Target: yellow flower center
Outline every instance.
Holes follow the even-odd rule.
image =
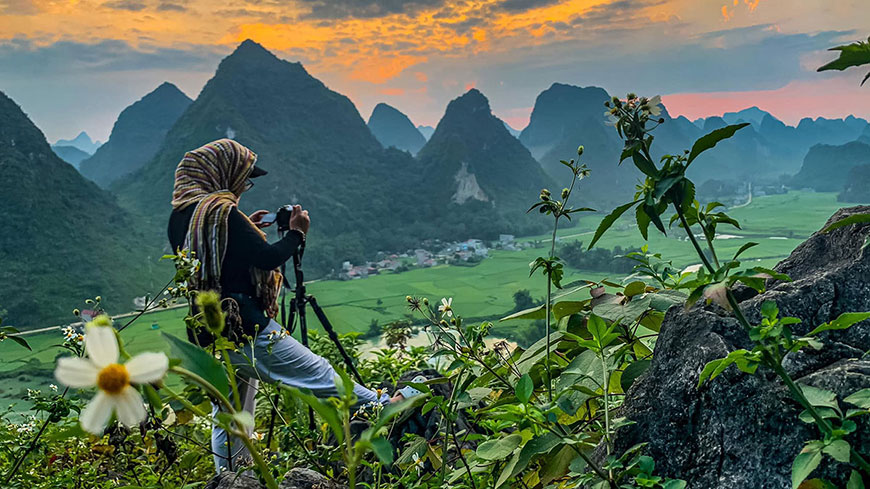
[[[119,394],[125,387],[129,385],[129,381],[130,377],[126,367],[122,364],[114,363],[105,367],[98,373],[97,386],[102,390],[109,394]]]

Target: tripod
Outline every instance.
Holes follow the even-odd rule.
[[[342,345],[336,331],[314,296],[307,293],[302,266],[302,259],[305,249],[304,241],[299,250],[292,256],[295,279],[294,295],[290,300],[288,317],[285,304],[286,291],[291,288],[286,272],[286,263],[281,265],[281,270],[284,286],[281,302],[281,324],[291,335],[295,330],[297,317],[298,321],[302,346],[308,347],[308,330],[306,306],[310,305],[318,321],[339,352],[348,370],[360,385],[364,385],[362,378],[349,355]],[[270,446],[280,396],[276,393],[274,397],[266,445]],[[309,408],[309,428],[314,429],[313,409]],[[280,233],[282,238],[286,231],[285,230]]]

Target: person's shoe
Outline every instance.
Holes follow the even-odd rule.
[[[396,391],[402,394],[405,399],[408,399],[423,393],[419,390],[410,385],[407,385]],[[420,384],[425,383],[428,379],[423,375],[419,375],[415,377],[409,382]]]

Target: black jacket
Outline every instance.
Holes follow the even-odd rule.
[[[254,336],[258,324],[261,328],[268,324],[268,320],[255,297],[256,289],[249,271],[251,267],[266,270],[275,269],[292,257],[302,243],[301,233],[290,232],[277,242],[271,244],[262,239],[257,229],[253,227],[238,209],[234,208],[230,213],[228,219],[228,235],[225,255],[221,271],[220,285],[222,298],[230,297],[236,299],[241,307],[242,325],[245,334]],[[191,205],[181,211],[173,210],[169,220],[168,231],[169,241],[173,251],[183,247],[189,225],[195,206]],[[200,337],[200,344],[209,339]]]

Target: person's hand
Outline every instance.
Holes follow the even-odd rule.
[[[292,210],[289,222],[289,229],[294,230],[298,230],[307,235],[310,225],[310,218],[307,210],[303,210],[300,205],[295,205]]]
[[[271,226],[273,222],[263,222],[262,219],[270,212],[267,210],[258,210],[251,214],[249,218],[257,228],[265,228]]]

